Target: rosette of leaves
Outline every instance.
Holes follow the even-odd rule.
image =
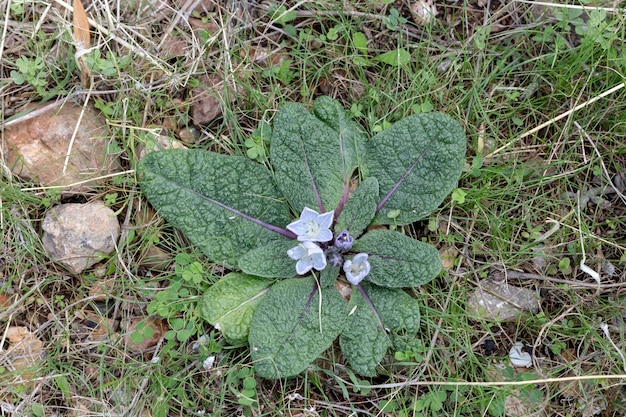
[[[460,175],[466,148],[466,138],[460,125],[446,114],[434,113],[411,115],[368,139],[335,99],[320,97],[310,111],[300,104],[292,103],[283,106],[274,118],[270,152],[271,170],[245,157],[224,155],[201,150],[168,150],[149,154],[140,162],[141,188],[152,205],[174,226],[179,229],[210,259],[233,271],[209,288],[200,304],[200,315],[221,331],[224,337],[233,344],[249,344],[257,374],[267,379],[298,375],[339,337],[341,349],[354,371],[372,377],[389,349],[404,350],[419,333],[419,303],[401,288],[420,286],[434,279],[442,268],[436,247],[384,227],[368,228],[372,225],[406,225],[428,216],[452,190]],[[355,239],[352,248],[341,255],[348,260],[358,253],[367,253],[372,269],[363,281],[353,287],[351,298],[346,302],[334,287],[335,280],[343,279],[340,266],[327,265],[322,271],[311,270],[304,276],[296,276],[295,262],[286,252],[298,244],[295,234],[285,228],[306,206],[323,213],[334,210],[333,235],[346,231]],[[355,178],[361,179],[356,190],[351,185]],[[330,243],[321,243],[321,248],[328,251]]]

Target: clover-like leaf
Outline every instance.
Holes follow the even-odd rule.
[[[437,249],[432,245],[413,239],[398,232],[382,229],[369,231],[353,244],[352,251],[367,253],[371,269],[365,280],[386,287],[412,287],[422,285],[434,279],[441,270],[441,263]]]
[[[243,157],[230,156],[199,150],[178,149],[151,153],[141,161],[139,168],[141,189],[148,199],[171,224],[179,229],[213,261],[234,268],[240,256],[255,248],[272,241],[296,236],[281,227],[287,225],[292,219],[288,206],[268,170],[263,166]]]
[[[379,184],[379,199],[375,223],[405,225],[425,217],[435,210],[456,184],[461,172],[466,150],[466,138],[460,124],[445,114],[434,112],[413,115],[399,121],[375,136],[366,143],[361,168],[364,178],[375,177]],[[398,216],[387,216],[395,210]]]
[[[203,296],[199,305],[199,314],[211,324],[220,330],[227,341],[232,344],[242,344],[247,340],[253,313],[256,307],[271,285],[272,281],[236,272],[232,272],[226,275],[208,289]]]
[[[349,180],[357,165],[357,155],[365,140],[348,118],[341,106],[336,101],[326,97],[318,99],[314,105],[314,114],[310,113],[303,105],[294,103],[285,104],[275,117],[270,149],[271,161],[274,170],[276,182],[295,210],[300,213],[305,207],[318,210],[321,214],[339,207],[342,197],[347,197],[347,193]]]
[[[258,307],[254,314],[249,336],[251,355],[257,374],[265,378],[272,379],[293,376],[301,372],[326,349],[330,346],[344,328],[347,315],[346,304],[334,288],[320,288],[313,278],[282,280],[274,285]]]

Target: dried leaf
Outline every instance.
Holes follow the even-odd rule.
[[[90,28],[86,12],[82,4],[81,0],[73,0],[73,36],[76,49],[75,58],[78,66],[81,72],[81,82],[83,87],[87,87],[90,73],[89,74],[89,69],[84,59],[84,57],[91,45],[90,32]]]
[[[11,304],[11,295],[5,292],[1,292],[0,290],[0,309],[6,308],[10,306]]]
[[[455,263],[457,258],[459,254],[458,250],[453,246],[444,246],[439,249],[439,253],[441,260],[443,269],[447,271],[451,270],[455,267]]]
[[[23,382],[28,383],[35,375],[35,368],[43,354],[43,343],[38,339],[25,327],[12,326],[7,329],[6,334],[6,338],[10,345],[5,354],[10,363],[10,367],[18,371],[25,371],[19,372]],[[6,381],[0,379],[0,385],[3,386]],[[12,381],[13,386],[19,385]]]

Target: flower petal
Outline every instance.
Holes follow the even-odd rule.
[[[318,221],[318,217],[320,216],[318,212],[307,207],[304,207],[304,208],[300,216],[300,220],[304,222],[311,221],[319,222]]]
[[[301,245],[295,246],[297,247],[292,248],[287,251],[287,255],[292,259],[296,260],[300,259],[304,256],[305,256],[307,252],[305,248]]]
[[[286,226],[287,229],[291,231],[298,236],[305,234],[307,232],[307,228],[305,222],[304,222],[300,219],[299,219],[292,222]]]
[[[334,215],[334,210],[329,212],[322,214],[318,216],[317,221],[321,227],[325,229],[329,229],[332,223]]]
[[[301,259],[296,263],[296,271],[298,275],[303,275],[310,271],[313,267],[313,261],[310,257],[306,257]]]
[[[313,266],[316,270],[320,271],[324,269],[326,267],[327,263],[326,257],[323,253],[321,254],[317,254],[312,257],[313,261]]]
[[[329,229],[332,223],[334,211],[322,214],[321,215],[315,211],[305,206],[299,218],[286,226],[288,230],[292,231],[297,237],[298,241],[308,241],[327,242],[332,240],[332,233]]]
[[[301,246],[303,246],[306,250],[308,255],[312,255],[318,253],[323,253],[323,250],[315,243],[311,241],[304,241],[306,242],[302,242]]]
[[[370,272],[371,266],[367,260],[368,256],[366,253],[359,253],[351,260],[347,260],[344,262],[343,269],[345,273],[347,280],[354,285],[358,285]]]
[[[322,230],[317,236],[316,241],[321,242],[328,242],[328,241],[332,240],[333,236],[331,231],[329,230]]]

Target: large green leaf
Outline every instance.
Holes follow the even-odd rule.
[[[296,212],[300,213],[305,206],[318,211],[322,210],[326,212],[335,209],[347,194],[349,180],[356,167],[359,150],[365,139],[356,129],[354,124],[350,121],[338,102],[327,97],[322,97],[315,102],[312,115],[303,105],[294,103],[285,104],[275,117],[270,149],[271,161],[274,170],[276,182]]]
[[[334,288],[321,288],[321,301],[320,297],[320,289],[313,278],[286,279],[275,284],[255,311],[249,336],[251,355],[257,374],[265,378],[273,379],[297,375],[301,372],[325,350],[330,346],[343,329],[348,314],[346,304]]]
[[[365,376],[376,376],[376,367],[380,364],[392,342],[379,322],[377,316],[358,289],[354,286],[350,301],[349,308],[352,313],[348,319],[348,323],[345,328],[340,337],[340,342],[341,350],[355,372]]]
[[[356,252],[364,252],[369,254],[368,260],[371,266],[371,270],[366,280],[385,287],[392,287],[396,288],[420,286],[434,279],[441,270],[441,263],[437,249],[432,245],[416,240],[394,231],[379,229],[369,231],[353,244],[352,250]]]
[[[333,266],[329,264],[323,270],[319,272],[319,278],[320,286],[324,287],[328,287],[333,286],[339,275],[340,270],[340,266]]]
[[[376,376],[376,368],[384,357],[389,347],[393,345],[397,350],[403,350],[410,342],[414,341],[419,330],[420,318],[419,304],[416,300],[400,289],[385,288],[369,283],[362,283],[360,289],[353,287],[352,297],[350,301],[351,314],[347,325],[340,337],[340,343],[342,351],[355,371],[366,376]]]
[[[354,192],[350,197],[345,205],[343,210],[339,216],[335,228],[336,234],[344,230],[348,230],[353,238],[357,238],[366,228],[371,222],[374,217],[378,200],[378,183],[376,178],[370,177],[361,182]]]
[[[272,241],[286,238],[279,233],[290,235],[284,228],[292,220],[288,206],[277,188],[269,171],[263,166],[243,157],[229,156],[198,150],[170,150],[148,154],[141,162],[139,166],[141,188],[152,205],[174,226],[179,229],[212,260],[236,268],[239,257],[252,249]]]
[[[300,243],[299,241],[286,239],[285,241],[275,241],[259,247],[243,255],[239,260],[239,267],[243,272],[261,277],[272,278],[288,278],[296,275],[296,261],[292,259],[287,255],[287,251]]]
[[[374,222],[381,224],[408,224],[425,217],[435,210],[454,187],[460,175],[466,149],[466,137],[459,123],[447,115],[439,113],[425,113],[410,116],[395,123],[390,127],[375,136],[366,143],[361,169],[364,177],[376,177],[379,183],[379,194],[378,213]],[[390,217],[390,212],[397,214]]]
[[[394,346],[398,350],[402,350],[408,342],[413,341],[420,329],[420,309],[418,301],[400,289],[385,288],[369,283],[363,283],[362,288],[369,297],[377,312],[385,328],[388,331]]]
[[[255,309],[267,291],[272,281],[251,276],[237,272],[233,272],[226,275],[206,291],[199,305],[199,312],[202,317],[215,327],[220,329],[226,340],[232,344],[242,344],[247,340],[253,313]]]

